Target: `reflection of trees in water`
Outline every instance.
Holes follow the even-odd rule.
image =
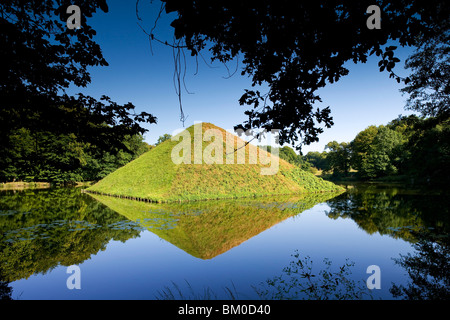
[[[345,193],[326,202],[331,209],[327,214],[331,219],[344,218],[351,218],[363,229],[370,234],[377,232],[411,242],[416,251],[414,254],[400,255],[400,258],[394,259],[395,263],[404,268],[407,272],[411,281],[407,286],[393,284],[390,291],[395,298],[412,299],[448,299],[450,295],[449,238],[449,216],[450,198],[444,195],[428,194],[422,192],[401,190],[394,188],[384,188],[377,186],[351,188]]]
[[[428,234],[417,234],[416,237],[420,240],[413,245],[416,250],[415,254],[400,255],[400,258],[395,259],[396,263],[406,269],[411,281],[407,286],[393,284],[390,290],[394,297],[412,300],[448,300],[450,297],[450,268],[449,264],[450,258],[450,239],[449,235],[442,236],[430,233]]]
[[[8,282],[26,278],[37,273],[45,273],[60,265],[67,265],[79,264],[98,252],[105,249],[107,243],[111,240],[117,240],[124,241],[139,234],[139,230],[130,226],[120,227],[120,222],[129,221],[87,196],[80,193],[80,189],[68,188],[58,188],[47,190],[29,190],[12,193],[2,193],[0,197],[0,229],[5,231],[0,234],[0,280]]]
[[[1,273],[0,276],[0,300],[12,300],[12,289],[9,285],[9,283],[1,280],[2,278]]]
[[[247,201],[245,206],[234,206],[229,203],[216,203],[195,202],[183,205],[177,204],[165,204],[170,210],[176,213],[176,219],[158,206],[156,211],[149,210],[155,215],[142,215],[149,209],[150,204],[135,201],[112,198],[108,198],[108,202],[119,201],[122,206],[114,202],[115,206],[125,210],[126,216],[121,215],[105,206],[100,202],[74,188],[56,188],[47,190],[1,193],[0,199],[0,281],[0,295],[6,298],[11,296],[10,282],[28,277],[37,273],[45,273],[60,265],[67,265],[79,264],[106,247],[107,243],[111,240],[125,241],[138,235],[141,230],[148,227],[153,232],[163,235],[172,233],[174,228],[169,222],[173,222],[194,237],[184,242],[187,246],[194,246],[196,251],[211,250],[210,244],[217,245],[219,249],[213,246],[212,251],[225,249],[251,237],[246,231],[258,233],[285,218],[289,217],[330,198],[333,194],[320,194],[302,198],[297,202],[256,201]],[[266,219],[261,219],[261,212],[266,212]]]
[[[264,300],[354,300],[373,299],[371,291],[367,286],[363,278],[358,281],[352,279],[352,269],[355,264],[347,259],[340,267],[332,267],[332,261],[327,258],[323,259],[323,263],[317,267],[316,263],[309,256],[301,255],[297,249],[292,255],[293,259],[286,267],[282,269],[282,273],[257,284],[251,286],[258,298]],[[249,299],[248,295],[242,296],[232,281],[231,286],[227,286],[223,288],[224,297],[219,296],[219,293],[208,287],[204,288],[202,291],[194,290],[186,279],[187,288],[173,281],[171,286],[166,286],[162,289],[157,291],[156,298],[159,300],[199,300],[222,299],[236,300]]]
[[[408,192],[394,188],[383,188],[376,186],[352,188],[345,193],[326,202],[331,209],[327,214],[331,219],[344,218],[350,218],[356,222],[361,228],[370,234],[377,232],[389,235],[395,238],[401,238],[408,241],[416,241],[412,231],[433,229],[448,232],[449,207],[450,203],[448,197],[437,195],[426,195],[416,192]]]
[[[10,299],[12,292],[9,282],[28,277],[36,273],[45,273],[59,265],[79,264],[104,248],[111,239],[123,241],[138,235],[141,225],[132,222],[75,189],[59,189],[28,191],[4,194],[0,198],[0,229],[9,231],[0,233],[0,299]],[[331,209],[327,214],[331,218],[351,218],[362,228],[370,233],[377,232],[412,241],[417,253],[413,255],[409,254],[396,259],[396,263],[406,269],[412,281],[406,286],[393,284],[391,291],[394,297],[410,299],[448,299],[450,286],[448,221],[449,199],[441,196],[409,194],[397,189],[382,189],[375,187],[353,190],[327,201]],[[309,290],[327,290],[332,283],[332,279],[344,283],[346,274],[342,272],[326,278],[330,270],[325,270],[314,274],[326,280],[309,287],[303,293],[318,292]],[[258,208],[254,206],[248,207],[239,214],[230,211],[227,217],[242,218],[238,223],[249,220],[250,211],[263,209],[269,211],[283,210],[282,217],[291,215],[272,203],[268,202]],[[193,214],[188,216],[184,228],[194,234],[199,234],[200,228],[198,221],[202,216]],[[300,201],[288,208],[299,213],[321,199],[313,199]],[[306,276],[305,269],[294,271],[290,270],[286,275]],[[221,216],[211,213],[210,226],[217,225],[217,218],[223,216],[223,209]],[[183,208],[196,211],[198,203],[193,203]],[[352,286],[353,293],[360,294],[359,286]],[[143,212],[129,208],[127,214]],[[417,232],[421,230],[433,230],[434,234]],[[198,243],[205,244],[207,239],[200,238]],[[171,229],[162,228],[164,232],[171,232]],[[219,233],[214,229],[213,235]],[[130,216],[133,220],[138,217]],[[244,228],[236,232],[241,233]],[[300,209],[298,203],[303,205]],[[48,237],[42,234],[46,232]]]

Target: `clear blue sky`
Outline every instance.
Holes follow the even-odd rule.
[[[145,135],[145,141],[153,145],[159,136],[181,128],[179,105],[173,82],[174,63],[171,48],[152,42],[153,56],[150,50],[149,40],[137,24],[135,9],[135,1],[108,0],[109,13],[98,12],[88,21],[97,32],[95,39],[100,45],[109,66],[91,68],[92,83],[86,88],[72,88],[71,92],[82,92],[97,98],[104,94],[119,103],[132,102],[136,107],[137,112],[145,111],[152,114],[158,118],[158,123],[146,126],[149,130]],[[348,64],[350,74],[339,81],[322,89],[319,93],[323,101],[321,107],[330,106],[335,125],[330,129],[325,129],[318,142],[302,148],[305,155],[308,151],[323,151],[326,143],[333,140],[350,142],[357,133],[370,125],[386,124],[400,114],[412,114],[404,109],[406,98],[398,91],[402,86],[386,74],[378,71],[378,57],[371,57],[366,64]],[[195,60],[187,54],[186,86],[193,95],[183,91],[183,106],[185,115],[188,116],[185,126],[190,126],[196,121],[210,122],[225,129],[231,129],[246,119],[244,112],[247,108],[239,105],[238,100],[246,88],[250,88],[250,80],[238,72],[232,77],[226,80],[227,71],[221,64],[215,64],[216,68],[210,68],[199,58],[199,69],[197,75]],[[142,25],[149,31],[153,25],[159,5],[159,0],[151,5],[149,0],[142,0],[140,6],[140,14],[143,20]],[[168,19],[161,19],[155,32],[160,37],[170,40],[172,32]],[[405,59],[412,51],[408,49],[402,49],[395,55],[402,60],[399,66],[403,66]],[[397,68],[396,73],[402,75],[407,74],[405,70]],[[230,64],[229,68],[234,70],[235,65]]]

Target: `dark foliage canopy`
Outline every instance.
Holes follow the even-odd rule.
[[[365,11],[375,2],[371,0],[351,1],[338,0],[316,1],[266,0],[232,1],[185,0],[162,0],[166,13],[176,12],[177,16],[171,24],[175,28],[176,46],[190,51],[193,56],[208,49],[213,59],[225,63],[237,58],[243,66],[241,74],[252,78],[252,88],[246,89],[238,102],[251,107],[246,112],[249,120],[238,126],[247,130],[256,127],[267,129],[282,129],[279,143],[295,143],[300,138],[307,144],[318,140],[318,136],[324,129],[320,126],[330,127],[333,123],[330,107],[316,108],[321,99],[317,91],[328,83],[334,83],[350,71],[343,66],[347,61],[366,62],[369,56],[375,54],[380,57],[379,67],[399,82],[403,80],[392,71],[400,60],[394,56],[396,47],[389,45],[389,41],[394,41],[402,46],[417,46],[427,40],[436,38],[448,29],[450,12],[448,1],[436,0],[423,1],[389,0],[375,1],[381,10],[381,29],[369,29],[366,24],[370,14]],[[259,86],[268,86],[267,93],[260,93]],[[154,34],[150,34],[151,39],[157,39]]]
[[[156,123],[156,117],[145,112],[136,113],[132,102],[121,105],[104,96],[98,99],[80,94],[72,96],[67,93],[69,87],[86,87],[91,81],[88,68],[108,65],[102,54],[101,48],[94,40],[96,32],[88,23],[88,18],[92,17],[98,9],[108,13],[108,7],[105,0],[81,0],[76,2],[81,12],[81,29],[69,29],[66,22],[70,16],[66,9],[73,3],[63,0],[2,0],[0,6],[0,94],[0,180],[22,179],[26,170],[16,164],[22,162],[40,172],[52,170],[54,176],[60,176],[64,172],[77,169],[71,164],[67,169],[67,164],[59,161],[61,154],[43,152],[52,145],[41,137],[51,137],[51,141],[56,143],[64,137],[76,144],[87,147],[101,158],[104,153],[116,154],[119,150],[130,151],[125,142],[125,137],[142,134],[147,130],[140,125],[143,123]],[[23,140],[29,136],[33,138],[33,143],[21,140],[21,145],[33,150],[18,150],[16,136]],[[55,163],[50,168],[47,163]],[[24,157],[24,153],[33,157]]]
[[[121,143],[125,134],[133,135],[147,131],[139,125],[143,122],[156,123],[156,117],[144,112],[136,114],[132,102],[121,106],[104,95],[100,100],[80,94],[76,98],[65,93],[68,86],[86,87],[90,82],[89,67],[108,65],[102,54],[100,47],[93,39],[96,32],[86,21],[99,9],[107,13],[108,7],[105,0],[81,0],[76,2],[82,13],[81,29],[69,29],[65,23],[70,15],[65,12],[70,5],[70,1],[51,0],[3,0],[0,5],[0,60],[7,63],[2,63],[0,69],[0,142],[5,146],[9,133],[21,128],[33,130],[47,130],[56,134],[73,133],[82,141],[98,145],[103,148],[124,147]]]

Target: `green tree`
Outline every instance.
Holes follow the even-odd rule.
[[[329,162],[327,158],[327,152],[323,152],[311,151],[306,154],[305,158],[307,162],[308,162],[313,166],[320,170],[322,170],[326,171],[330,170],[330,166]]]
[[[348,175],[350,168],[350,160],[351,152],[349,144],[345,142],[339,143],[337,141],[333,141],[328,143],[325,147],[326,150],[329,150],[327,154],[327,160],[329,164],[330,169],[333,170],[333,175],[340,175],[338,174]]]
[[[304,170],[308,170],[311,166],[303,157],[303,156],[296,153],[295,150],[288,146],[283,146],[285,147],[278,148],[278,154],[279,158],[284,160],[303,169]],[[271,152],[275,149],[271,147],[273,146],[265,146],[265,147],[268,152]]]
[[[378,128],[376,126],[372,125],[357,134],[353,141],[351,143],[352,154],[351,161],[352,166],[359,172],[361,172],[363,167],[367,161],[368,156],[371,152],[372,144],[374,139],[378,132]]]
[[[363,178],[375,178],[384,176],[397,174],[404,158],[403,156],[405,151],[404,146],[407,140],[402,133],[402,129],[394,130],[387,126],[370,126],[359,133],[351,143],[352,155],[351,159],[352,165],[358,172],[359,176]]]
[[[436,185],[448,186],[450,175],[450,169],[448,165],[450,162],[450,120],[435,124],[433,118],[422,121],[414,127],[414,132],[406,146],[411,154],[405,161],[405,166],[408,170],[409,174],[421,182],[432,183]]]
[[[170,140],[172,136],[171,135],[166,133],[167,134],[165,134],[162,136],[160,136],[155,144],[155,146],[156,146],[164,142],[165,141]]]
[[[449,120],[444,120],[443,116],[425,118],[414,115],[402,116],[389,122],[386,126],[371,126],[358,133],[350,145],[351,151],[351,166],[357,170],[360,178],[367,179],[389,176],[402,175],[412,182],[447,185],[450,174],[447,163],[450,159],[450,129]]]
[[[412,74],[408,76],[405,87],[401,91],[409,95],[406,107],[407,109],[419,112],[424,116],[429,117],[436,117],[445,120],[450,116],[450,87],[449,83],[450,75],[450,32],[448,30],[435,38],[424,40],[414,53],[406,61],[405,67],[412,70]]]
[[[148,145],[143,140],[142,135],[124,136],[122,143],[126,149],[118,148],[106,151],[94,145],[80,141],[73,133],[56,135],[52,132],[44,131],[31,132],[29,129],[21,128],[9,136],[9,141],[12,148],[8,149],[8,157],[3,161],[4,166],[0,168],[0,176],[7,181],[23,180],[28,181],[48,181],[56,183],[98,180],[149,150]]]
[[[289,162],[294,164],[298,163],[299,159],[299,155],[291,148],[288,146],[283,146],[285,147],[280,148],[279,152],[280,158],[281,158]]]
[[[295,152],[292,148],[288,146],[284,146],[279,150],[279,154],[280,158],[285,160],[290,163],[295,165],[303,169],[303,170],[307,170],[310,168],[310,164],[306,161],[303,158],[301,154],[300,155]]]
[[[151,149],[149,145],[143,141],[143,135],[135,135],[133,136],[125,136],[123,143],[127,148],[126,150],[116,149],[115,151],[109,152],[93,147],[88,149],[88,160],[85,166],[80,169],[82,171],[83,179],[89,181],[98,180],[106,176],[120,167],[135,159],[145,152],[149,151]]]

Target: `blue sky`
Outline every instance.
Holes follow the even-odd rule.
[[[153,145],[159,136],[182,128],[178,100],[173,83],[174,62],[171,48],[152,41],[152,55],[148,38],[138,26],[135,11],[135,1],[108,1],[109,13],[98,12],[88,21],[97,32],[95,39],[100,45],[109,66],[91,68],[92,83],[86,88],[70,88],[75,92],[82,92],[97,98],[104,94],[119,103],[133,102],[137,112],[145,111],[152,114],[158,118],[158,123],[146,126],[149,130],[145,135],[145,141]],[[347,65],[350,71],[349,75],[340,79],[337,83],[329,85],[318,91],[323,101],[321,107],[330,106],[335,125],[330,129],[325,129],[318,142],[302,148],[304,155],[309,151],[323,151],[326,144],[332,140],[350,142],[357,133],[370,125],[379,125],[387,123],[401,114],[412,114],[404,109],[406,98],[398,91],[402,86],[386,74],[378,71],[378,57],[371,57],[366,64],[356,64],[352,62]],[[183,91],[183,107],[187,120],[184,126],[189,127],[196,121],[210,122],[225,129],[231,129],[246,119],[244,112],[247,108],[239,105],[238,100],[246,88],[250,88],[250,79],[241,76],[239,72],[229,79],[225,79],[227,72],[224,66],[214,63],[215,68],[210,68],[199,58],[197,75],[195,60],[187,53],[186,87],[192,94]],[[141,25],[148,30],[152,28],[159,6],[159,0],[151,4],[149,0],[140,3]],[[171,39],[172,29],[169,25],[170,17],[161,19],[155,32],[160,38]],[[403,48],[395,54],[402,61],[398,66],[403,66],[405,59],[413,51]],[[406,75],[406,70],[400,69],[395,72],[401,75]],[[234,70],[235,65],[230,63],[229,68]]]

